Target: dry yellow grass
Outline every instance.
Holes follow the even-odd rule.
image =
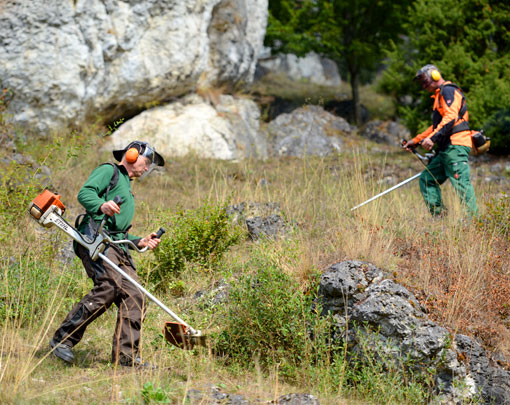
[[[510,257],[500,249],[508,249],[508,244],[466,220],[456,197],[448,185],[443,187],[450,214],[444,219],[431,219],[426,212],[416,181],[352,213],[350,208],[389,187],[382,182],[383,173],[393,172],[400,181],[421,170],[417,162],[408,162],[400,155],[376,155],[354,151],[328,158],[284,159],[263,161],[223,162],[192,159],[172,159],[165,171],[133,183],[134,193],[139,202],[133,230],[136,235],[160,227],[152,220],[157,209],[196,208],[207,199],[217,202],[239,203],[244,201],[279,202],[286,218],[297,225],[290,242],[278,241],[267,245],[268,253],[276,259],[282,269],[297,279],[304,290],[308,288],[313,273],[335,262],[347,259],[365,260],[391,272],[396,279],[412,289],[429,309],[433,318],[453,331],[476,335],[484,339],[488,347],[504,350],[510,346],[510,334],[489,296],[498,286],[494,284],[495,276],[510,277]],[[150,382],[164,390],[173,403],[184,403],[186,391],[191,388],[202,388],[210,383],[223,387],[226,392],[243,394],[252,399],[274,400],[281,394],[292,392],[312,392],[326,403],[349,403],[341,393],[315,386],[305,379],[291,385],[282,379],[277,370],[248,372],[227,367],[207,350],[190,353],[167,347],[160,338],[161,328],[167,316],[151,304],[144,326],[143,357],[159,365],[159,370],[142,373],[117,369],[108,364],[115,314],[111,309],[89,327],[84,339],[76,349],[77,365],[68,368],[49,355],[48,340],[71,306],[90,285],[77,262],[68,269],[54,258],[66,239],[48,231],[40,232],[36,223],[25,218],[12,231],[12,242],[3,247],[6,257],[21,257],[28,254],[50,263],[55,294],[48,293],[36,318],[26,318],[17,323],[2,322],[0,342],[0,402],[45,403],[63,402],[76,403],[90,402],[91,397],[98,402],[141,401],[141,392],[145,383]],[[52,183],[69,209],[68,221],[80,212],[74,195],[97,162],[97,145],[80,154],[78,159],[67,159],[53,170]],[[206,284],[222,278],[222,274],[201,274],[183,274],[187,290],[184,300],[169,295],[161,298],[177,312],[186,314],[191,305],[185,300]],[[247,260],[250,242],[243,242],[226,257],[224,267],[235,268]],[[219,327],[212,317],[193,319],[198,329],[211,330]],[[483,184],[475,183],[478,197],[490,192]],[[480,332],[487,323],[493,332],[490,339]],[[24,293],[21,289],[3,302],[11,302]],[[402,169],[392,164],[401,158],[405,163]],[[74,272],[71,278],[59,277],[66,271]],[[102,153],[98,161],[110,160],[108,154]],[[498,300],[509,300],[504,290]],[[2,272],[7,271],[8,261],[3,261]],[[480,204],[483,213],[483,198],[479,198]],[[56,252],[48,252],[52,245]]]

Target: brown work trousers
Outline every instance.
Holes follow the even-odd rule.
[[[71,347],[75,345],[81,340],[88,325],[102,314],[114,303],[118,308],[117,321],[113,338],[112,353],[112,362],[116,364],[119,360],[130,361],[138,356],[141,327],[145,313],[146,302],[143,293],[108,264],[101,259],[93,261],[84,247],[78,245],[77,254],[82,261],[88,276],[94,281],[94,288],[72,309],[54,335],[54,341],[66,344]],[[138,281],[136,270],[129,256],[122,249],[110,247],[103,254],[134,279]]]

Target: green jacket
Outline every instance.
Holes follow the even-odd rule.
[[[105,215],[100,211],[101,205],[108,200],[113,200],[116,195],[122,197],[123,202],[120,207],[120,213],[113,216],[114,220],[110,219],[106,222],[105,229],[110,232],[113,239],[117,240],[126,239],[126,233],[130,226],[135,212],[135,207],[134,196],[131,191],[129,174],[123,165],[117,165],[119,174],[117,183],[108,193],[107,200],[105,197],[106,190],[109,185],[115,170],[111,164],[104,164],[94,169],[87,180],[78,193],[78,200],[87,212],[77,229],[84,234],[89,223],[91,217],[98,225]],[[127,238],[136,242],[141,238],[127,234]]]

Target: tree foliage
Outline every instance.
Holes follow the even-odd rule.
[[[314,36],[310,29],[310,16],[313,12],[314,8],[313,2],[309,0],[281,0],[277,1],[270,1],[268,6],[269,10],[268,23],[265,39],[266,45],[271,46],[274,52],[292,53],[301,56],[312,50],[316,50],[318,46],[317,40]]]
[[[409,20],[403,24],[408,37],[404,44],[392,47],[388,54],[390,63],[381,84],[383,89],[394,96],[397,101],[397,111],[413,133],[421,131],[430,124],[431,101],[428,95],[412,82],[415,72],[422,66],[428,63],[434,63],[440,69],[445,79],[456,83],[463,89],[468,103],[471,127],[475,129],[484,128],[492,140],[492,150],[496,152],[510,152],[510,3],[501,1],[479,0],[416,0],[409,15]]]
[[[312,50],[332,59],[345,68],[349,75],[355,109],[355,119],[358,124],[361,120],[359,98],[360,74],[364,72],[374,73],[381,62],[385,51],[391,43],[397,42],[407,10],[412,0],[380,0],[376,1],[368,0],[347,1],[343,0],[283,0],[270,2],[269,9],[270,15],[265,44],[272,46],[275,51],[291,52],[301,55]]]

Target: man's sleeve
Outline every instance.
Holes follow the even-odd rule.
[[[453,86],[445,86],[442,97],[443,108],[444,114],[441,121],[430,136],[431,140],[436,143],[445,137],[449,137],[450,133],[458,118],[459,112],[462,106],[462,95]]]
[[[109,184],[113,173],[113,166],[108,164],[97,167],[90,175],[89,177],[78,193],[78,200],[82,206],[86,209],[86,211],[92,214],[96,214],[100,213],[100,207],[105,201],[104,197],[100,197],[105,191]]]
[[[423,132],[419,134],[411,140],[414,141],[416,143],[418,143],[429,136],[433,131],[433,126],[430,126]]]

